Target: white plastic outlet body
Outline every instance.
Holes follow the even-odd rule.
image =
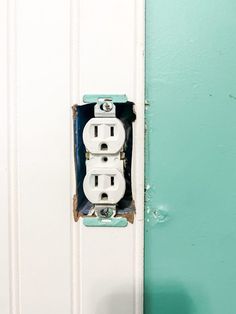
[[[96,117],[89,120],[85,126],[83,132],[83,140],[87,151],[88,151],[86,163],[86,175],[84,179],[83,186],[84,192],[87,198],[92,204],[97,205],[107,204],[114,205],[118,203],[125,193],[126,185],[124,175],[124,160],[121,159],[121,154],[125,141],[125,130],[121,121],[116,118],[96,118]]]
[[[124,161],[120,159],[120,155],[119,153],[111,155],[103,154],[96,154],[96,155],[89,153],[89,160],[86,160],[86,166],[87,172],[95,168],[101,168],[103,169],[114,168],[118,170],[123,174],[124,162]]]
[[[83,185],[85,194],[91,203],[96,204],[116,204],[123,196],[125,192],[125,181],[124,177],[120,171],[114,168],[105,168],[99,167],[101,168],[93,168],[86,174]]]
[[[122,123],[119,119],[115,118],[91,118],[87,123],[84,128],[83,135],[83,140],[86,147],[89,152],[93,154],[116,154],[120,152],[124,144],[125,138],[125,131]]]

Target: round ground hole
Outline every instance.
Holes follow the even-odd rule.
[[[107,162],[108,161],[108,157],[104,156],[105,157],[102,157],[103,162]]]

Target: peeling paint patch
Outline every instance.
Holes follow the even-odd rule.
[[[157,193],[156,188],[155,186],[151,186],[150,184],[146,184],[145,189],[145,200],[147,204],[150,200],[151,201],[152,198],[155,197],[156,193]]]
[[[158,206],[160,207],[154,208],[149,208],[149,206],[146,210],[146,222],[153,226],[153,225],[160,224],[167,222],[169,219],[169,212],[167,208],[167,206],[163,205]]]

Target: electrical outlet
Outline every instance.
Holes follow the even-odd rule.
[[[126,188],[126,182],[124,176],[124,155],[123,148],[125,141],[126,133],[122,122],[116,116],[116,108],[112,101],[104,98],[101,102],[99,99],[94,108],[94,112],[95,118],[92,118],[88,121],[83,130],[83,141],[87,151],[86,158],[86,174],[83,183],[83,187],[85,195],[92,204],[96,214],[101,218],[101,213],[104,208],[113,208],[114,212],[116,209],[116,204],[122,199],[125,194]]]
[[[83,135],[83,140],[86,147],[89,152],[93,154],[116,154],[121,151],[124,144],[125,138],[125,131],[122,123],[119,119],[115,118],[91,118],[87,123],[84,128]]]
[[[76,178],[76,195],[74,205],[74,209],[75,213],[79,212],[83,216],[89,215],[88,220],[93,218],[97,226],[103,226],[103,218],[111,218],[109,221],[109,226],[126,226],[127,219],[124,216],[122,221],[120,215],[125,214],[128,212],[134,213],[135,206],[133,201],[131,180],[132,178],[132,161],[133,121],[135,120],[134,103],[130,102],[125,95],[106,95],[85,95],[83,99],[85,104],[82,106],[77,105],[73,106],[74,130],[74,143]],[[95,226],[95,224],[84,222],[85,225]],[[123,221],[122,224],[117,223]]]
[[[84,192],[87,198],[91,203],[96,204],[115,204],[124,196],[125,190],[125,186],[126,186],[124,177],[122,173],[118,169],[114,168],[107,168],[99,167],[97,168],[93,168],[89,171],[87,173],[84,180],[83,185]]]

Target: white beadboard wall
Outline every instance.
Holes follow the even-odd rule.
[[[1,247],[0,260],[0,314],[7,314],[114,314],[118,313],[142,314],[143,278],[143,179],[144,97],[144,0],[132,0],[0,0],[0,174],[1,178],[0,243]],[[134,155],[139,156],[134,161],[134,190],[137,208],[135,223],[127,228],[84,228],[82,221],[74,223],[72,217],[72,198],[75,186],[74,180],[71,105],[80,102],[84,93],[126,93],[136,104],[137,120],[135,124],[135,138]]]
[[[0,251],[0,312],[4,314],[9,314],[10,289],[9,282],[10,264],[9,266],[10,258],[9,250],[10,236],[9,222],[10,214],[10,207],[8,195],[9,181],[9,176],[10,176],[8,164],[8,125],[8,118],[7,120],[8,112],[7,104],[8,98],[8,90],[7,85],[8,75],[7,36],[7,0],[1,0],[0,5],[0,36],[1,40],[0,47]]]

